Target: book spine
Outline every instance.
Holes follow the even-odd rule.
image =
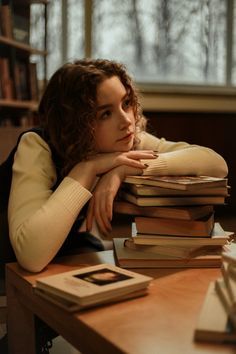
[[[2,35],[11,38],[13,37],[12,30],[12,17],[10,5],[1,4],[0,15],[0,23]]]

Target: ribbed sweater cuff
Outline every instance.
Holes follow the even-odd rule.
[[[64,179],[59,186],[54,194],[57,201],[58,202],[62,203],[65,207],[72,215],[77,216],[78,213],[91,197],[93,195],[88,190],[83,187],[80,183],[73,179],[69,177],[65,177]]]
[[[165,158],[161,155],[159,155],[156,159],[152,160],[141,160],[149,166],[147,168],[143,170],[143,175],[156,175],[154,174],[163,175],[167,175],[168,173],[167,162]]]

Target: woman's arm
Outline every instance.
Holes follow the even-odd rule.
[[[88,230],[92,230],[93,221],[95,220],[98,226],[100,231],[104,236],[109,233],[112,229],[111,225],[111,221],[113,216],[113,203],[118,190],[122,182],[127,175],[138,175],[142,174],[142,170],[129,166],[121,165],[102,175],[97,184],[93,192],[93,195],[89,203],[87,215],[87,221],[86,225]]]
[[[140,142],[137,149],[151,149],[156,150],[159,156],[158,159],[150,161],[142,160],[150,166],[144,171],[144,175],[152,174],[165,175],[206,175],[218,177],[225,177],[229,171],[226,163],[222,156],[221,156],[212,149],[196,145],[191,145],[184,142],[173,142],[167,141],[163,138],[161,139],[144,132],[140,134]]]
[[[17,258],[20,264],[25,268],[31,271],[39,271],[48,264],[58,251],[63,243],[80,211],[87,201],[91,198],[92,194],[79,183],[72,178],[66,177],[53,193],[52,188],[56,181],[56,174],[49,147],[36,133],[28,133],[23,135],[18,147],[13,167],[13,173],[12,184],[9,202],[9,220],[10,238]]]
[[[227,166],[224,160],[221,156],[210,149],[195,145],[191,145],[183,142],[170,142],[163,139],[159,139],[147,133],[142,133],[140,139],[138,149],[150,149],[157,151],[158,157],[155,159],[145,159],[141,160],[149,166],[145,169],[139,170],[124,165],[114,169],[103,175],[96,186],[89,204],[87,223],[87,228],[91,230],[93,218],[96,221],[101,232],[105,235],[111,230],[111,225],[113,202],[121,183],[128,174],[141,174],[146,175],[150,174],[163,175],[205,175],[225,177],[228,171]]]
[[[152,151],[132,151],[124,153],[99,154],[87,161],[78,163],[62,181],[56,190],[51,191],[56,182],[56,173],[49,146],[40,136],[35,133],[30,132],[23,135],[17,149],[13,166],[13,173],[12,184],[9,202],[9,222],[10,238],[18,261],[25,268],[31,271],[39,271],[49,263],[56,254],[62,245],[82,208],[92,196],[91,191],[97,179],[97,176],[107,172],[120,165],[128,165],[135,166],[142,170],[147,167],[139,160],[143,158],[155,158]]]

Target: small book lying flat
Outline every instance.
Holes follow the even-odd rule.
[[[77,303],[73,301],[68,300],[61,296],[56,295],[44,290],[37,288],[35,288],[35,293],[44,299],[65,310],[69,312],[75,312],[87,307],[82,307]],[[93,305],[93,306],[113,303],[136,298],[142,296],[143,296],[148,294],[148,290],[149,289],[145,288],[143,289],[131,292],[125,295],[114,297],[113,297],[109,300],[99,301],[99,303]]]
[[[101,265],[92,266],[45,277],[37,278],[35,286],[35,290],[40,296],[69,311],[74,311],[85,308],[98,305],[126,299],[143,295],[147,293],[147,289],[149,284],[152,279],[151,277],[143,275],[108,264],[99,264]]]

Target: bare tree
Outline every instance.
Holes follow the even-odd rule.
[[[202,0],[200,6],[199,10],[201,15],[201,21],[200,28],[201,28],[199,41],[201,54],[202,54],[202,59],[200,64],[203,76],[206,81],[216,80],[218,71],[219,48],[220,42],[220,36],[222,36],[222,33],[220,35],[219,29],[222,31],[222,28],[220,29],[220,18],[222,17],[224,9],[221,4],[218,0],[213,1],[211,0]]]
[[[131,12],[132,17],[131,17],[133,21],[132,21],[134,37],[135,55],[135,61],[137,65],[142,66],[144,61],[143,59],[144,51],[143,35],[143,31],[142,26],[140,20],[140,14],[138,10],[137,4],[137,0],[132,0],[131,3],[131,8],[132,14]]]
[[[160,68],[163,74],[167,73],[169,67],[168,62],[169,57],[172,51],[170,29],[171,31],[171,19],[170,0],[159,0],[156,7],[156,42],[153,46],[155,60]]]

